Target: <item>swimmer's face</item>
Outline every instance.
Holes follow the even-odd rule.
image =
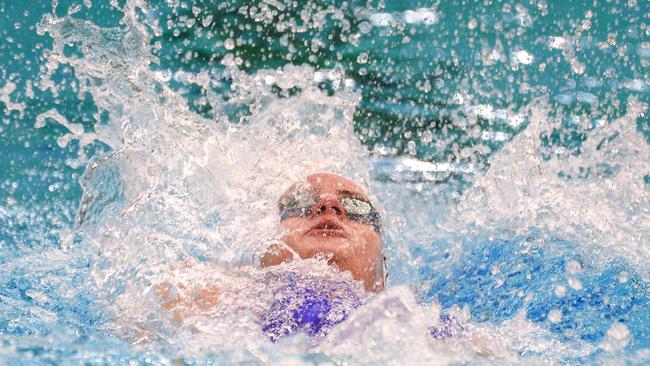
[[[378,214],[361,188],[349,180],[331,173],[319,173],[307,177],[306,182],[295,184],[280,198],[281,222],[285,230],[282,240],[303,259],[321,255],[332,256],[328,262],[343,271],[350,271],[355,279],[363,281],[367,291],[380,291],[383,287],[383,259],[380,229],[381,222]],[[291,254],[277,250],[268,252],[262,259],[262,266],[277,264],[291,258]]]

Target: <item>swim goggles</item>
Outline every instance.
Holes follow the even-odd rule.
[[[375,231],[380,232],[382,220],[378,212],[366,198],[352,194],[339,194],[338,200],[342,207],[347,218],[354,221],[366,224],[373,225]],[[291,192],[281,197],[278,203],[281,221],[291,217],[306,217],[312,214],[315,207],[319,200],[319,197],[307,192]]]

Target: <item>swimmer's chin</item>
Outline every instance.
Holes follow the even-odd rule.
[[[326,233],[329,235],[321,235],[323,234],[318,232],[314,233],[312,232],[302,236],[301,247],[314,249],[318,248],[322,248],[322,251],[336,251],[337,249],[341,249],[346,248],[351,245],[350,239],[345,235],[338,235],[335,233]]]

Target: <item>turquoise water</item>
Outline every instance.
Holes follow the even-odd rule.
[[[180,359],[190,363],[357,363],[399,364],[408,350],[445,364],[523,362],[562,363],[624,361],[634,365],[648,362],[649,348],[650,127],[647,109],[650,90],[650,6],[645,2],[484,2],[317,2],[123,1],[0,2],[0,309],[0,361],[7,364],[149,363],[162,365]],[[273,201],[297,177],[318,169],[339,172],[367,186],[385,218],[390,287],[407,286],[417,300],[402,325],[390,324],[363,350],[353,343],[307,350],[300,338],[277,345],[243,331],[220,333],[215,323],[196,334],[169,324],[150,285],[181,262],[194,261],[227,268],[250,264],[264,241],[277,235]],[[462,314],[467,327],[486,341],[441,344],[418,332],[417,324],[436,306]],[[410,296],[396,290],[396,298],[408,304]],[[143,328],[153,339],[137,342]]]

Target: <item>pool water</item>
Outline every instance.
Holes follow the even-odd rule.
[[[650,362],[650,141],[650,5],[643,1],[546,2],[386,1],[232,1],[57,0],[0,3],[0,364],[402,364],[607,363],[642,364]],[[265,308],[274,289],[258,289],[254,280],[260,251],[281,234],[274,202],[294,180],[316,171],[331,171],[348,177],[364,186],[384,219],[384,238],[389,276],[386,290],[356,306],[325,336],[314,338],[303,332],[269,341],[249,308]],[[215,319],[199,317],[181,326],[163,308],[155,286],[169,278],[194,284],[218,284],[233,291],[233,309]],[[338,281],[348,277],[308,261],[289,269]],[[431,330],[444,316],[458,321],[460,334],[437,340]]]

